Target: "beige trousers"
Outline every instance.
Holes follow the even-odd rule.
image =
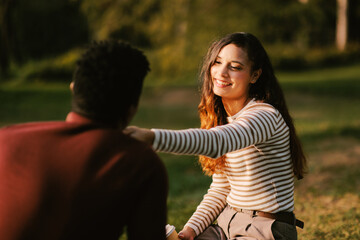
[[[216,225],[212,225],[197,237],[196,240],[229,240],[227,239],[236,240],[296,240],[297,236],[296,227],[289,224],[276,221],[268,218],[256,216],[254,217],[246,213],[236,211],[229,206],[227,206],[219,216]]]

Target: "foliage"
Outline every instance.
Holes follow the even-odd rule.
[[[39,60],[28,61],[20,67],[13,67],[19,69],[16,71],[12,71],[15,73],[11,77],[20,81],[24,82],[24,80],[29,81],[27,82],[42,81],[47,78],[47,82],[61,81],[70,82],[74,71],[76,62],[80,55],[81,55],[82,49],[76,48],[62,54],[56,57],[50,57]]]
[[[55,0],[51,1],[41,0],[34,2],[23,0],[14,1],[6,0],[13,3],[6,14],[10,16],[10,23],[1,29],[8,29],[6,38],[0,36],[0,43],[11,42],[7,50],[12,61],[12,72],[13,76],[25,76],[14,72],[22,71],[31,62],[37,70],[38,74],[48,80],[51,75],[58,79],[63,77],[61,66],[48,63],[46,68],[41,60],[58,57],[93,40],[112,38],[126,40],[143,49],[149,57],[152,64],[152,72],[154,84],[172,84],[173,79],[179,79],[180,74],[187,83],[192,82],[196,73],[210,43],[224,34],[239,31],[252,32],[262,41],[268,50],[276,68],[281,69],[295,69],[332,64],[338,59],[345,63],[359,59],[359,48],[360,37],[357,24],[360,20],[360,2],[356,0],[349,0],[349,44],[346,52],[340,53],[334,51],[336,11],[336,1],[318,0],[301,1],[297,0],[262,0],[258,1],[246,0],[107,0]],[[3,70],[7,64],[4,53],[1,60]],[[39,63],[38,67],[34,64],[34,60]],[[39,74],[44,69],[44,74]]]
[[[125,0],[120,1],[108,0],[100,1],[94,0],[83,0],[81,3],[81,9],[87,17],[93,39],[98,40],[109,38],[118,38],[126,40],[134,44],[142,47],[146,47],[150,46],[151,42],[147,27],[148,22],[158,12],[160,1],[158,0],[137,1]]]

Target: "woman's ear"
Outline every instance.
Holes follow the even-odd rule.
[[[256,82],[260,76],[262,72],[262,70],[260,67],[257,71],[256,69],[252,74],[252,77],[250,78],[252,78],[250,82],[254,84],[255,82],[256,84]]]

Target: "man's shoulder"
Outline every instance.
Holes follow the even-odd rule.
[[[17,123],[6,125],[0,128],[0,131],[3,132],[11,132],[22,131],[29,132],[38,130],[42,130],[51,128],[55,128],[59,127],[66,126],[66,122],[64,121],[39,121],[35,122]]]
[[[128,145],[127,148],[129,150],[128,154],[132,155],[133,157],[137,158],[138,161],[145,161],[160,162],[162,163],[159,157],[155,151],[153,150],[151,146],[143,142],[137,140],[126,135],[123,136]]]
[[[50,129],[56,129],[60,128],[65,125],[65,122],[59,121],[50,121],[48,122],[36,122],[20,123],[8,125],[4,126],[0,128],[0,137],[5,137],[11,136],[12,138],[28,136],[33,136],[47,131]]]
[[[135,182],[140,182],[144,183],[147,181],[153,181],[150,179],[162,179],[158,181],[162,181],[167,182],[167,173],[166,168],[163,162],[151,146],[145,143],[141,142],[126,135],[120,135],[116,136],[125,144],[120,144],[120,145],[117,151],[119,151],[117,161],[118,164],[114,164],[113,167],[122,173],[123,176],[127,176],[128,179],[136,179]]]

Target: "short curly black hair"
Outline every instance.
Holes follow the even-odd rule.
[[[137,106],[142,89],[144,79],[149,70],[149,63],[146,57],[142,52],[125,42],[113,40],[105,40],[107,41],[94,42],[88,46],[86,51],[78,61],[74,74],[73,79],[74,86],[73,91],[72,110],[78,113],[94,120],[109,124],[116,124],[127,119],[128,111],[131,105]]]

